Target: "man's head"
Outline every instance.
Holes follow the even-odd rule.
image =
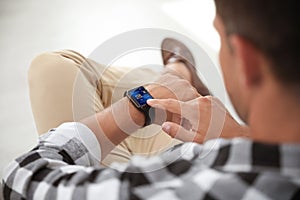
[[[249,104],[251,104],[251,97],[267,88],[266,85],[272,82],[288,88],[300,88],[300,22],[299,3],[295,0],[278,1],[270,0],[215,0],[217,15],[214,23],[220,35],[221,39],[220,60],[227,89],[234,105],[241,118],[247,122],[249,111]]]

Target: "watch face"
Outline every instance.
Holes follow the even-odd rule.
[[[146,105],[147,100],[149,99],[153,99],[153,98],[143,86],[136,88],[132,90],[131,90],[128,92],[132,99],[138,104],[140,105],[137,105],[141,107],[145,105]]]

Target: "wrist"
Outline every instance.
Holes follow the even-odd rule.
[[[135,111],[131,114],[133,114],[133,117],[135,117],[134,112],[135,114],[137,110],[140,113],[144,116],[141,120],[139,115],[138,118],[133,119],[138,123],[139,123],[143,120],[144,122],[143,127],[149,125],[153,123],[154,117],[154,109],[150,107],[147,103],[147,100],[152,99],[153,99],[152,95],[149,92],[144,86],[140,86],[135,88],[134,88],[125,92],[124,94],[127,98],[130,103],[131,109],[131,110]]]
[[[124,100],[124,102],[128,105],[129,111],[130,116],[134,123],[139,126],[142,127],[145,123],[145,115],[139,110],[134,105],[129,99],[125,97]]]

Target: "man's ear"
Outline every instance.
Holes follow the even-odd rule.
[[[238,35],[233,35],[229,37],[230,46],[231,45],[235,61],[236,66],[238,71],[239,78],[244,87],[253,87],[257,86],[261,83],[263,74],[262,72],[261,53],[254,45],[244,38]]]

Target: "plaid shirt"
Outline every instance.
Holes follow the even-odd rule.
[[[12,162],[8,167],[3,180],[3,194],[5,199],[61,199],[65,200],[72,199],[162,199],[231,199],[300,199],[300,144],[272,145],[271,144],[257,143],[247,139],[239,138],[228,140],[220,139],[208,141],[203,145],[192,143],[185,143],[174,147],[161,155],[148,158],[134,156],[128,164],[115,164],[110,168],[101,167],[99,163],[101,152],[100,147],[93,133],[85,126],[79,123],[66,123],[42,136],[37,147]]]

